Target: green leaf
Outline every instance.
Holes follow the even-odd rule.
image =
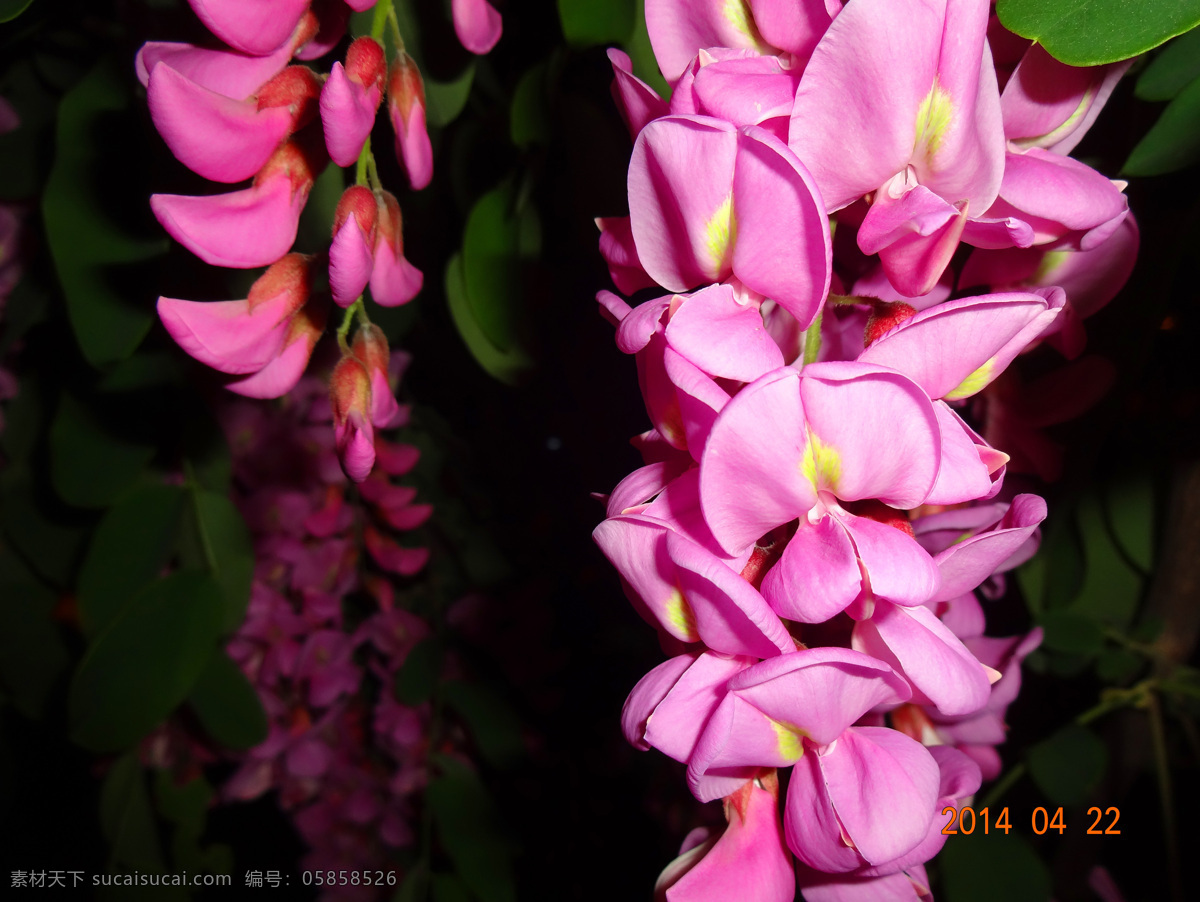
[[[138,298],[126,283],[129,265],[145,261],[166,252],[167,239],[130,236],[125,227],[113,220],[111,203],[100,193],[112,184],[112,172],[104,172],[106,145],[118,131],[131,126],[131,118],[119,115],[131,107],[131,97],[120,76],[117,61],[107,57],[62,98],[59,109],[54,162],[43,193],[42,208],[46,235],[76,338],[87,361],[97,367],[127,358],[144,338],[153,320],[152,297]],[[144,202],[131,195],[129,202]]]
[[[1071,511],[1064,508],[1057,510],[1044,528],[1041,546],[1037,555],[1015,572],[1030,613],[1038,617],[1044,610],[1066,607],[1077,595],[1086,575],[1083,547]]]
[[[507,767],[522,755],[523,749],[519,719],[506,700],[486,685],[456,680],[445,683],[443,690],[446,701],[463,718],[483,757],[496,767]]]
[[[628,42],[633,30],[636,7],[634,0],[558,0],[557,5],[563,32],[568,44],[578,49],[584,49],[592,46]]]
[[[450,260],[447,267],[445,283],[451,316],[469,351],[480,366],[494,378],[505,384],[512,385],[518,384],[532,368],[534,362],[523,349],[517,347],[505,352],[496,347],[483,332],[476,318],[468,293],[461,254],[456,254]]]
[[[1133,652],[1125,649],[1109,649],[1100,654],[1095,663],[1097,677],[1107,683],[1121,685],[1130,681],[1141,671],[1145,664],[1145,659]]]
[[[946,902],[1049,902],[1051,891],[1051,880],[1047,868],[1020,833],[1023,812],[1015,812],[1009,816],[1015,827],[1010,834],[993,829],[986,835],[978,827],[971,835],[952,835],[938,858]]]
[[[532,67],[523,74],[515,89],[510,110],[510,132],[512,141],[519,149],[538,143],[548,143],[552,132],[547,87],[548,64],[544,62]]]
[[[3,89],[4,98],[12,104],[20,119],[19,127],[0,136],[0,171],[5,175],[0,181],[0,200],[17,200],[30,198],[40,193],[46,169],[53,119],[58,98],[50,89],[35,63],[32,54],[9,65],[6,58]]]
[[[95,532],[80,572],[78,594],[81,622],[86,633],[93,636],[108,626],[129,600],[158,576],[172,553],[187,498],[182,488],[166,485],[148,485],[134,490],[108,511]]]
[[[56,586],[65,588],[73,583],[73,573],[90,530],[91,517],[67,507],[47,488],[43,492],[24,463],[8,467],[0,476],[0,494],[3,498],[3,516],[6,535],[38,574]]]
[[[1077,595],[1070,606],[1070,610],[1092,620],[1125,629],[1133,617],[1143,590],[1143,578],[1134,571],[1114,542],[1105,522],[1105,516],[1098,498],[1094,495],[1086,495],[1077,508],[1078,525],[1083,542],[1086,565],[1083,582]],[[1135,526],[1125,521],[1121,527],[1130,535],[1136,532]],[[1148,534],[1150,524],[1148,519],[1143,524]],[[1134,515],[1125,504],[1128,516]]]
[[[1200,22],[1200,0],[1161,0],[1151,4],[1122,0],[998,0],[996,9],[1001,22],[1013,32],[1043,44],[1048,52],[1061,61],[1074,66],[1098,65],[1125,59],[1141,54],[1190,29]]]
[[[1054,803],[1065,806],[1074,805],[1085,801],[1089,792],[1101,778],[1107,763],[1107,750],[1105,745],[1090,729],[1074,724],[1069,724],[1048,738],[1031,747],[1026,757],[1031,777],[1045,795]]]
[[[34,0],[0,0],[0,23],[8,22],[16,18],[24,12],[31,4]]]
[[[1172,100],[1188,83],[1200,76],[1200,29],[1193,29],[1177,38],[1159,52],[1141,74],[1135,86],[1135,96],[1143,100],[1153,102]]]
[[[406,705],[413,706],[423,703],[431,697],[441,671],[444,650],[439,640],[435,637],[429,637],[417,643],[410,651],[395,678],[395,692],[397,700]]]
[[[447,82],[439,82],[428,78],[424,80],[426,104],[426,118],[429,125],[440,128],[449,125],[460,115],[466,104],[473,81],[476,67],[473,59],[458,76]]]
[[[1053,610],[1044,613],[1038,620],[1045,632],[1043,643],[1045,648],[1071,655],[1090,656],[1099,653],[1104,644],[1103,631],[1095,622],[1076,612],[1068,610]]]
[[[164,864],[153,811],[145,782],[145,776],[135,751],[131,751],[114,760],[101,785],[99,819],[102,832],[111,847],[110,858],[111,864],[144,871],[155,872],[161,871]]]
[[[481,902],[515,902],[516,896],[510,849],[494,803],[479,778],[459,761],[444,755],[435,755],[434,760],[443,773],[428,785],[426,794],[439,840],[463,882]]]
[[[96,508],[109,506],[138,479],[155,453],[155,447],[133,443],[112,434],[97,420],[93,412],[73,397],[63,393],[49,436],[52,481],[57,492],[68,503],[79,507]]]
[[[186,697],[210,659],[220,631],[222,604],[220,588],[207,574],[184,570],[150,585],[127,605],[119,617],[93,641],[74,675],[68,698],[68,718],[72,740],[93,751],[114,751],[130,746],[161,722]]]
[[[228,497],[209,490],[197,488],[192,491],[193,508],[190,526],[194,528],[201,556],[199,560],[187,559],[187,565],[207,568],[220,587],[224,601],[224,615],[222,629],[227,632],[235,630],[242,624],[249,601],[254,572],[255,557],[251,536],[241,515]]]
[[[1149,472],[1144,472],[1136,477],[1116,483],[1108,487],[1105,493],[1105,510],[1113,539],[1124,556],[1144,573],[1148,573],[1153,569],[1155,508],[1154,488]]]
[[[434,874],[432,882],[432,896],[433,902],[473,902],[473,898],[466,886],[457,876],[449,874]]]
[[[527,203],[521,210],[512,184],[506,183],[481,196],[468,215],[461,258],[467,298],[475,320],[486,339],[501,352],[511,352],[517,344],[518,333],[524,312],[522,305],[525,295],[521,282],[521,259],[536,254],[538,224],[534,208]],[[529,254],[526,245],[536,248]]]
[[[69,654],[53,616],[57,600],[55,594],[40,583],[10,551],[0,547],[0,635],[0,683],[16,708],[29,719],[40,719],[45,713],[46,704],[52,689],[69,665]]]
[[[129,392],[184,381],[187,375],[184,360],[177,351],[158,350],[137,353],[121,361],[102,378],[97,385],[97,390],[106,393]]]
[[[217,648],[192,689],[188,699],[202,726],[212,739],[225,747],[237,750],[249,749],[265,741],[268,731],[267,717],[257,693],[236,663],[222,649]]]
[[[1190,83],[1166,108],[1155,123],[1136,145],[1122,168],[1122,174],[1133,176],[1153,176],[1174,172],[1191,166],[1200,160],[1200,77]]]
[[[154,795],[158,812],[174,827],[171,845],[171,860],[174,869],[196,872],[228,873],[232,871],[232,852],[225,846],[216,844],[201,849],[200,840],[205,830],[207,815],[214,793],[213,788],[203,776],[196,777],[183,784],[177,784],[170,770],[157,770],[154,776]]]

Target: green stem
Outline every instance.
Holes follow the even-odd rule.
[[[375,7],[369,36],[378,42],[382,42],[383,35],[389,15],[394,18],[393,4],[392,0],[378,0]]]
[[[369,177],[368,170],[374,161],[371,149],[371,142],[369,134],[356,161],[356,176],[355,183],[360,186],[367,186]]]
[[[337,330],[337,341],[344,354],[349,352],[348,334],[357,315],[360,324],[369,325],[369,320],[366,316],[363,298],[361,294],[350,306],[345,309],[342,322]]]
[[[818,313],[816,318],[804,334],[804,340],[803,361],[806,366],[816,361],[821,347],[821,329],[823,317],[823,308]]]
[[[1184,897],[1182,885],[1180,856],[1175,827],[1175,816],[1170,771],[1161,705],[1157,695],[1149,693],[1145,705],[1149,718],[1162,813],[1172,901],[1183,902]]]

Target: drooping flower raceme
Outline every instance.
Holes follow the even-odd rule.
[[[658,287],[662,295],[633,307],[608,290],[597,295],[622,351],[634,355],[651,431],[635,440],[647,463],[615,487],[594,538],[620,574],[629,599],[672,655],[633,688],[621,719],[628,740],[686,763],[689,787],[701,801],[725,798],[726,830],[690,836],[656,887],[661,899],[790,900],[798,887],[809,901],[929,898],[924,866],[943,844],[944,807],[957,805],[997,774],[1004,713],[1020,687],[1020,664],[1041,635],[990,638],[977,592],[995,598],[1004,576],[1035,551],[1046,503],[1004,486],[1009,467],[1027,470],[1041,449],[1019,432],[1022,421],[1006,367],[1039,343],[1074,357],[1085,342],[1082,320],[1109,300],[1131,269],[1137,232],[1118,184],[1066,155],[1098,114],[1123,66],[1066,70],[1035,46],[997,63],[989,47],[990,5],[986,0],[746,0],[646,0],[647,24],[660,68],[674,89],[668,103],[634,75],[628,56],[612,50],[613,94],[634,141],[628,179],[629,211],[599,219],[600,247],[619,292]],[[948,267],[961,240],[978,247],[959,273]],[[786,797],[778,799],[780,768],[791,768]]]

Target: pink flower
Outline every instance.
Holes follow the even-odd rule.
[[[346,167],[355,163],[374,124],[376,112],[381,100],[387,68],[383,48],[371,37],[360,37],[351,44],[347,51],[345,67],[336,62],[320,94],[320,110],[326,144],[330,157],[336,165]]]
[[[354,354],[346,354],[341,359],[330,377],[330,394],[338,455],[346,476],[355,482],[363,482],[375,463],[374,430],[371,415],[371,378],[363,362]]]
[[[500,14],[485,0],[452,0],[451,6],[454,29],[459,40],[467,51],[480,55],[488,53],[499,40],[502,30],[502,22]]]
[[[404,166],[413,190],[419,190],[427,186],[432,177],[433,162],[431,145],[426,126],[425,97],[423,81],[415,62],[402,50],[390,66],[387,87],[389,114],[395,136],[395,150],[398,161]]]

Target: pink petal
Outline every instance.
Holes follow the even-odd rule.
[[[795,644],[779,619],[755,589],[723,561],[701,547],[674,533],[666,535],[666,553],[676,568],[676,577],[693,613],[698,636],[710,649],[727,654],[765,658],[794,650]]]
[[[347,167],[354,165],[372,129],[382,94],[379,85],[364,86],[351,81],[341,63],[335,62],[320,94],[320,112],[326,145],[331,159],[338,166]]]
[[[402,225],[399,207],[394,197],[386,196],[380,206],[379,223],[374,251],[374,260],[369,284],[372,298],[382,306],[391,307],[407,303],[419,293],[423,285],[423,274],[406,259],[403,253]]]
[[[854,546],[845,530],[833,517],[823,516],[814,524],[802,517],[796,533],[788,543],[780,559],[763,579],[761,591],[773,610],[782,617],[807,623],[822,623],[841,612],[857,598],[862,590],[862,576]]]
[[[841,0],[751,0],[755,23],[764,40],[775,47],[792,54],[800,60],[808,58],[842,6]]]
[[[875,864],[900,857],[924,839],[938,798],[939,768],[925,747],[897,731],[883,728],[864,727],[848,730],[836,744],[819,754],[809,756],[794,770],[786,806],[785,829],[789,846],[800,860],[817,869],[834,872],[851,870],[861,862]],[[847,849],[840,843],[843,832],[855,849]]]
[[[800,392],[808,425],[809,441],[822,448],[828,465],[823,486],[845,501],[876,498],[893,507],[907,509],[919,505],[932,488],[939,464],[939,427],[931,403],[919,387],[900,374],[852,363],[828,362],[806,366]]]
[[[155,126],[176,158],[198,174],[215,181],[230,183],[245,180],[256,173],[291,131],[292,118],[287,109],[275,107],[259,110],[253,101],[236,101],[196,84],[166,64],[159,63],[151,74],[148,89],[148,102]]]
[[[455,32],[464,48],[475,54],[480,55],[488,53],[498,41],[502,32],[502,20],[500,14],[485,0],[452,0],[451,7]]]
[[[689,87],[695,96],[694,104],[698,112],[725,120],[739,127],[760,124],[767,120],[790,116],[797,82],[795,71],[785,71],[777,58],[754,56],[712,61],[706,52],[702,52],[700,65],[691,79]]]
[[[1069,154],[1084,136],[1107,101],[1117,82],[1131,64],[1130,60],[1104,66],[1076,67],[1059,62],[1049,55],[1040,44],[1032,44],[1007,82],[1001,97],[1001,106],[1006,138],[1022,149],[1036,146],[1061,154]]]
[[[328,308],[328,298],[322,303],[311,299],[303,311],[294,316],[289,327],[283,350],[256,373],[227,383],[225,388],[242,396],[263,399],[282,397],[293,389],[302,377],[315,346],[323,334]]]
[[[206,196],[152,195],[151,206],[158,220],[171,236],[204,261],[213,265],[235,268],[251,268],[271,264],[286,254],[295,240],[300,214],[307,198],[307,191],[294,191],[288,175],[280,173],[245,189],[225,194]]]
[[[684,428],[687,447],[693,458],[699,461],[716,417],[729,399],[729,394],[716,383],[712,378],[669,347],[664,347],[662,360],[667,377],[675,388],[675,399]]]
[[[736,132],[730,124],[712,118],[670,116],[650,122],[637,137],[629,169],[628,184],[632,232],[640,261],[654,281],[672,291],[685,291],[699,285],[721,280],[729,274],[735,233],[732,217],[732,188],[737,140]]]
[[[611,218],[597,218],[595,222],[600,231],[599,248],[608,265],[610,276],[618,290],[625,294],[632,294],[641,289],[653,286],[655,282],[645,271],[638,257],[632,234],[630,217],[613,217]]]
[[[406,548],[385,537],[372,527],[368,526],[364,531],[364,544],[375,563],[383,569],[401,576],[413,576],[423,568],[429,559],[429,550],[424,548]]]
[[[243,100],[255,94],[259,88],[282,70],[291,58],[291,48],[287,43],[268,56],[255,56],[224,49],[219,50],[200,47],[184,43],[151,41],[139,48],[135,61],[137,75],[143,86],[148,86],[151,72],[160,61],[199,86],[235,100]]]
[[[734,247],[732,265],[736,276],[749,288],[776,301],[797,319],[801,328],[807,328],[818,313],[829,289],[832,266],[830,234],[820,195],[809,172],[784,143],[761,128],[750,127],[738,133],[736,167],[733,185],[734,217],[738,239]]]
[[[940,575],[931,557],[914,539],[901,529],[869,518],[840,514],[838,518],[853,542],[872,595],[902,605],[920,605],[927,601],[936,591],[940,583]]]
[[[784,365],[783,357],[777,346],[765,330],[761,314],[756,307],[738,303],[730,285],[715,285],[693,294],[672,315],[665,330],[668,345],[698,368],[713,376],[749,383],[767,372]]]
[[[646,721],[679,681],[682,676],[697,660],[697,654],[683,654],[671,658],[655,667],[637,683],[624,704],[622,715],[622,729],[629,743],[640,750],[649,750],[651,746],[644,739]]]
[[[1043,333],[1059,314],[1065,299],[1059,290],[1034,293],[1018,292],[964,298],[928,308],[877,340],[858,357],[859,361],[887,366],[905,373],[926,391],[930,398],[964,398],[981,390],[1003,372],[1012,360]]]
[[[252,373],[261,369],[278,355],[288,334],[288,321],[302,300],[286,290],[260,303],[251,311],[247,300],[212,302],[198,302],[161,297],[158,302],[158,313],[172,338],[192,357],[222,372],[235,374]]]
[[[744,4],[732,5],[720,0],[699,0],[693,3],[686,0],[661,0],[647,4],[646,22],[655,57],[667,82],[676,82],[700,49],[718,47],[750,50],[771,54],[775,49],[764,43],[757,32],[752,15]]]
[[[676,567],[667,555],[666,542],[669,531],[665,524],[643,517],[631,516],[611,518],[598,525],[593,533],[594,540],[622,577],[642,601],[645,612],[669,634],[684,642],[697,642],[696,622],[690,604],[677,584]]]
[[[991,687],[988,671],[967,649],[957,637],[924,606],[904,608],[884,602],[876,605],[873,616],[856,624],[853,636],[854,648],[890,665],[913,686],[913,703],[934,705],[940,713],[953,716],[969,714],[982,708],[988,699]]]
[[[941,463],[936,481],[925,502],[932,505],[953,504],[988,497],[994,494],[992,473],[981,455],[982,448],[975,442],[976,436],[956,413],[942,400],[933,405],[939,421]]]
[[[635,139],[645,125],[651,121],[667,114],[667,103],[647,84],[632,74],[632,63],[627,53],[615,47],[608,49],[607,55],[613,69],[614,78],[612,88],[613,97],[630,132],[631,136]]]
[[[908,183],[898,175],[879,190],[858,232],[859,247],[866,254],[881,254],[881,262],[890,282],[902,296],[917,297],[927,294],[939,281],[956,248],[966,220],[966,205],[956,206],[947,202],[924,186]]]
[[[269,54],[278,49],[293,33],[301,17],[309,8],[309,0],[188,0],[197,15],[211,32],[230,46],[249,54],[261,56]]]
[[[700,467],[700,497],[705,519],[720,545],[731,554],[746,548],[768,531],[803,514],[816,503],[816,489],[799,473],[807,439],[798,372],[786,368],[767,374],[745,388],[725,406],[713,426]]]
[[[633,354],[645,349],[657,332],[661,331],[663,315],[674,302],[673,297],[663,297],[640,304],[629,312],[618,325],[615,336],[618,349],[627,354]]]
[[[951,546],[937,555],[935,560],[941,572],[942,584],[933,600],[947,600],[973,590],[1025,544],[1046,515],[1046,502],[1037,495],[1023,494],[1015,497],[1007,514],[994,529],[977,535]]]
[[[366,233],[355,216],[349,216],[334,235],[329,251],[329,275],[330,287],[334,301],[342,308],[349,307],[362,293],[371,279],[374,259],[370,236]]]

